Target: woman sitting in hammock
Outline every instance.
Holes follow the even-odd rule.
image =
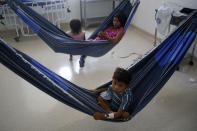
[[[112,43],[116,44],[120,41],[124,34],[124,26],[126,22],[126,17],[124,15],[120,14],[116,14],[113,19],[113,26],[108,27],[108,28],[103,31],[101,31],[99,32],[97,37],[93,40],[96,41],[103,40],[107,40],[111,42]]]
[[[108,27],[108,28],[103,31],[101,31],[99,32],[97,37],[94,39],[89,39],[92,41],[109,40],[108,41],[114,44],[117,44],[122,38],[124,34],[124,26],[126,22],[127,18],[126,19],[125,15],[121,14],[116,14],[115,16],[114,14],[113,22],[113,26]],[[79,60],[80,67],[83,67],[84,65],[86,56],[81,56],[80,61]]]

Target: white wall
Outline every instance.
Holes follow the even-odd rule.
[[[111,13],[113,5],[112,2],[112,0],[100,0],[102,1],[96,0],[92,2],[88,2],[88,0],[85,1],[87,1],[86,8],[86,18],[90,18],[101,17],[107,16],[110,12]],[[76,18],[80,19],[81,18],[80,5],[80,0],[70,0],[69,3],[71,6],[70,5],[71,12],[70,19]],[[84,17],[84,4],[83,4],[82,8],[83,13],[82,17]],[[82,3],[84,3],[83,0]]]
[[[76,18],[80,19],[81,18],[80,13],[80,0],[69,0],[69,3],[71,11],[71,20],[72,18]]]
[[[155,9],[157,9],[162,5],[162,1],[164,0],[141,0],[141,3],[138,9],[134,18],[133,24],[139,28],[140,28],[145,31],[153,35],[154,35],[155,29]],[[165,0],[167,1],[175,3],[184,7],[190,8],[197,9],[197,0]],[[195,55],[197,58],[197,48],[196,46]],[[191,49],[190,48],[189,53],[191,53]],[[190,46],[193,47],[193,46],[194,45]]]
[[[151,34],[154,34],[155,28],[155,19],[154,21],[155,13],[155,9],[157,9],[162,5],[162,1],[164,0],[141,0],[141,3],[136,13],[133,23],[136,26],[142,29]],[[184,7],[192,8],[197,9],[197,0],[165,0],[168,1],[175,3]]]
[[[134,19],[133,24],[138,27],[142,29],[151,34],[154,34],[155,24],[155,19],[154,21],[155,13],[155,9],[157,9],[162,4],[162,0],[141,0],[141,2],[138,8],[134,17]]]
[[[197,9],[197,0],[165,0],[168,1],[173,2],[178,4],[179,5],[183,6],[184,7],[190,8]]]

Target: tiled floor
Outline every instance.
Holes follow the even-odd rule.
[[[160,92],[156,96],[146,107],[131,120],[129,122],[121,123],[112,123],[101,121],[96,121],[92,118],[61,103],[42,92],[0,64],[0,131],[123,131],[121,130],[130,131],[196,131],[197,127],[196,123],[197,121],[197,63],[196,59],[193,67],[187,65],[187,61],[185,58],[180,67],[180,71],[175,73]],[[89,89],[92,89],[111,79],[114,69],[119,66],[125,68],[134,62],[134,59],[150,50],[153,46],[153,38],[143,33],[135,28],[130,28],[123,39],[119,44],[103,57],[96,58],[88,57],[84,68],[79,68],[78,59],[79,61],[79,56],[74,56],[73,61],[69,62],[69,55],[54,53],[40,38],[34,37],[22,37],[18,43],[13,40],[14,35],[10,34],[10,32],[1,32],[0,36],[11,45],[32,57],[53,71],[76,84]],[[90,29],[85,33],[88,35],[93,31]]]

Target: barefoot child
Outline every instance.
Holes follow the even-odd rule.
[[[85,34],[82,30],[81,24],[80,20],[76,19],[72,19],[70,22],[70,27],[71,31],[67,33],[69,34],[68,35],[77,40],[85,40],[86,38],[85,39]],[[70,55],[70,59],[68,60],[72,60],[72,55]]]

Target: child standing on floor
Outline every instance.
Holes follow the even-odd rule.
[[[81,24],[80,20],[76,19],[72,19],[70,22],[70,27],[71,31],[68,32],[68,35],[72,37],[73,39],[80,40],[85,40],[86,38],[85,39],[85,34],[82,30]],[[72,55],[70,55],[70,59],[68,60],[72,61]]]

